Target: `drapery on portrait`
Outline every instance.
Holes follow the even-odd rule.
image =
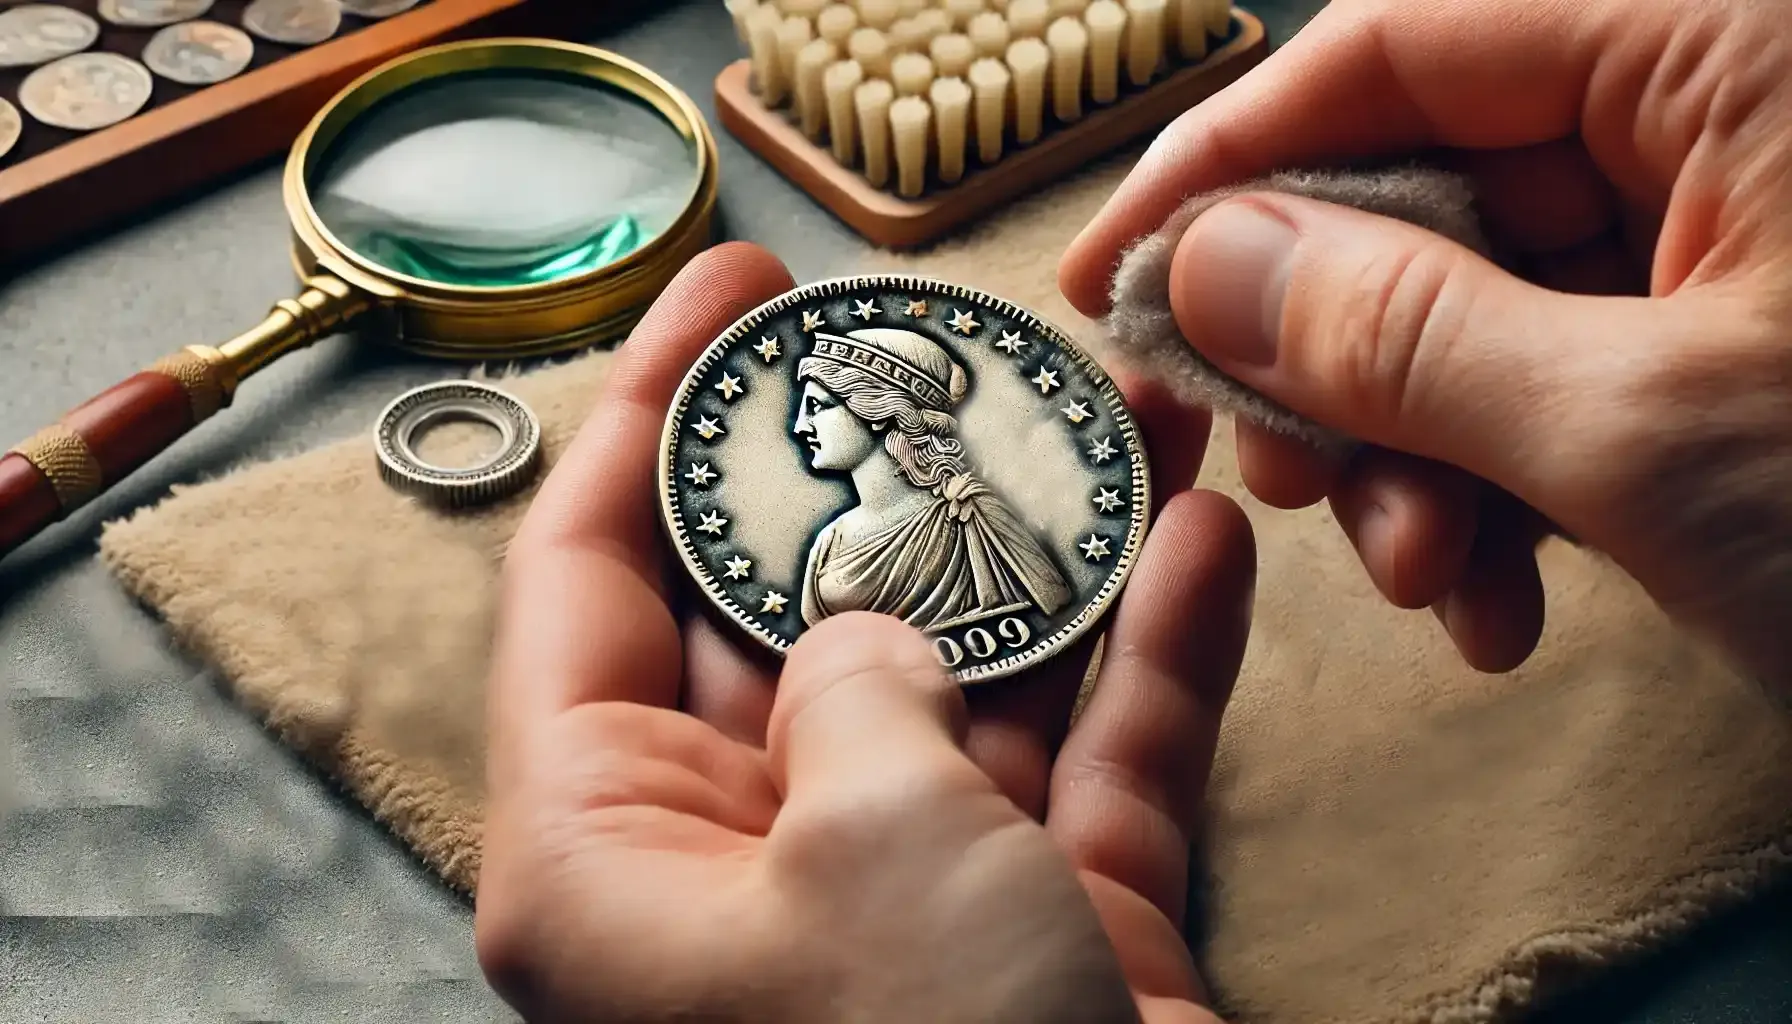
[[[965,368],[935,341],[907,329],[870,328],[837,335],[817,332],[812,353],[797,363],[796,380],[802,387],[793,432],[806,443],[812,470],[850,477],[859,502],[823,527],[810,548],[800,598],[804,621],[811,626],[829,615],[858,610],[894,615],[923,631],[937,631],[1035,607],[1049,616],[1064,606],[1071,596],[1069,584],[1037,538],[1008,504],[971,473],[953,412],[970,390]]]

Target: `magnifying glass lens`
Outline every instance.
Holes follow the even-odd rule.
[[[346,126],[308,173],[307,187],[319,220],[336,239],[361,257],[394,273],[443,285],[497,287],[550,283],[597,269],[634,253],[672,225],[689,206],[698,185],[699,158],[694,146],[647,102],[594,78],[531,70],[481,70],[425,81],[383,99]]]

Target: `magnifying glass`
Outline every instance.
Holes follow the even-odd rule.
[[[299,136],[287,161],[282,189],[293,232],[292,256],[303,289],[275,305],[265,321],[221,345],[190,345],[87,402],[0,457],[0,556],[88,502],[230,403],[239,383],[277,358],[328,335],[351,329],[412,352],[455,360],[511,359],[560,353],[620,339],[681,267],[710,243],[717,174],[716,144],[700,112],[684,93],[643,66],[603,50],[550,39],[488,39],[445,44],[410,53],[366,73],[323,108]]]

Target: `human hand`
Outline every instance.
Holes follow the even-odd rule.
[[[1060,655],[1043,672],[962,690],[950,682],[921,634],[891,617],[837,615],[804,634],[780,669],[697,612],[660,532],[654,476],[664,413],[687,367],[734,320],[792,285],[784,269],[758,248],[727,244],[700,256],[676,279],[615,359],[601,403],[545,482],[508,552],[490,688],[487,809],[475,920],[479,957],[494,987],[530,1020],[1079,1021],[1213,1022],[1181,931],[1189,855],[1219,725],[1249,630],[1255,556],[1248,520],[1222,495],[1189,491],[1202,446],[1176,445],[1154,463],[1154,481],[1169,493],[1111,621],[1097,688],[1073,730],[1063,733],[1087,656]],[[1205,430],[1204,420],[1141,388],[1127,396],[1147,438]]]
[[[1061,289],[1082,312],[1100,316],[1118,253],[1162,222],[1183,197],[1285,168],[1418,155],[1467,173],[1478,190],[1483,218],[1516,275],[1430,233],[1355,211],[1287,196],[1253,195],[1217,204],[1185,233],[1172,270],[1173,305],[1182,331],[1218,367],[1287,407],[1369,444],[1349,465],[1329,465],[1299,443],[1239,423],[1238,458],[1246,486],[1266,503],[1292,509],[1326,497],[1381,593],[1403,608],[1432,607],[1470,664],[1495,672],[1519,665],[1538,641],[1544,600],[1533,548],[1549,522],[1612,557],[1682,622],[1715,637],[1766,683],[1786,685],[1792,670],[1792,634],[1782,623],[1792,592],[1792,139],[1792,49],[1784,43],[1785,7],[1742,0],[1598,0],[1513,6],[1488,0],[1338,0],[1255,70],[1169,127],[1060,264]]]

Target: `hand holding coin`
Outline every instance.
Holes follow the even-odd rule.
[[[667,409],[716,339],[793,286],[783,267],[759,249],[733,244],[703,253],[674,280],[619,352],[595,411],[559,459],[507,551],[490,694],[487,810],[476,927],[482,962],[497,989],[531,1016],[654,1017],[666,992],[691,1016],[793,1020],[845,1016],[894,992],[914,1001],[914,1019],[975,1017],[974,1006],[1036,1007],[1035,1021],[1122,1019],[1136,998],[1201,1021],[1202,988],[1179,937],[1190,846],[1219,723],[1248,636],[1255,557],[1248,520],[1227,497],[1192,490],[1210,422],[1148,387],[1120,387],[1151,456],[1160,509],[1107,624],[1109,643],[1088,707],[1069,725],[1095,633],[1012,675],[961,687],[924,633],[893,615],[845,610],[803,630],[784,660],[695,589],[667,539],[656,494]],[[848,430],[820,439],[819,463],[854,465]],[[822,964],[876,965],[818,985]],[[1019,554],[1005,563],[1038,577],[1037,563]]]

